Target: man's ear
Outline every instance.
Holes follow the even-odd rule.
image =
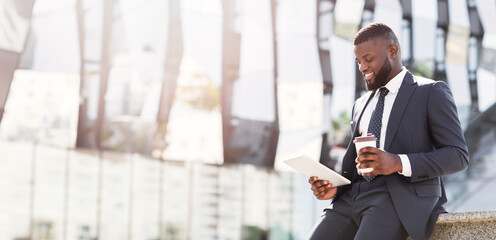
[[[388,52],[390,57],[394,59],[397,57],[398,53],[398,51],[399,49],[397,44],[393,44],[389,47]]]

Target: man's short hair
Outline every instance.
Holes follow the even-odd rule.
[[[372,23],[367,25],[361,29],[359,31],[355,36],[354,39],[354,45],[357,45],[367,41],[370,40],[381,37],[385,39],[389,40],[392,42],[389,44],[395,44],[399,46],[398,40],[396,36],[390,27],[383,23]]]

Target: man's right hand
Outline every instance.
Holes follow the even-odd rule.
[[[313,176],[309,178],[309,182],[312,186],[311,188],[313,192],[317,199],[322,200],[328,200],[335,196],[337,192],[337,188],[332,186],[327,180],[318,180],[318,178],[319,177]]]

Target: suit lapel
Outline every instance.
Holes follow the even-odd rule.
[[[367,102],[361,106],[362,104],[355,103],[355,107],[362,107],[353,111],[353,121],[352,127],[352,136],[348,145],[347,150],[343,158],[342,175],[354,182],[358,176],[355,166],[356,151],[355,146],[353,142],[354,138],[360,134],[358,130],[361,118],[366,107],[374,95],[375,92],[372,92],[370,96],[368,96]],[[344,191],[342,187],[338,194],[339,195]]]
[[[392,108],[388,122],[386,135],[384,148],[387,152],[391,144],[399,125],[410,99],[410,98],[417,86],[417,84],[413,80],[413,75],[408,71],[405,76],[394,103]]]

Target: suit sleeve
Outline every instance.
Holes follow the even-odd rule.
[[[410,160],[412,171],[411,182],[415,182],[450,174],[464,170],[468,167],[469,156],[468,151],[461,127],[457,112],[455,103],[451,92],[447,84],[439,81],[434,83],[430,92],[427,107],[427,115],[428,125],[433,144],[435,150],[423,153],[419,153],[407,154]]]

